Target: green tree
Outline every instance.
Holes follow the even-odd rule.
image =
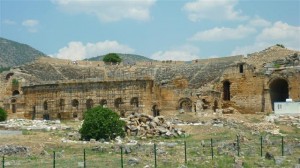
[[[123,60],[119,57],[119,55],[115,53],[108,53],[110,54],[106,54],[103,59],[104,62],[109,63],[115,63],[113,64],[118,63],[119,63]]]
[[[125,135],[124,126],[125,128],[125,121],[120,120],[120,118],[118,114],[110,109],[99,106],[93,108],[86,111],[84,115],[84,121],[82,126],[80,130],[79,131],[83,140],[88,140],[92,139],[92,138],[97,140],[102,139],[110,140],[115,138],[118,136],[124,137]]]
[[[5,110],[0,107],[0,121],[5,121],[7,118],[7,114]]]

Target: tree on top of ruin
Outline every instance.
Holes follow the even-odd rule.
[[[114,53],[108,53],[110,54],[106,54],[103,59],[104,62],[107,63],[111,63],[116,64],[121,62],[122,60],[118,54]]]

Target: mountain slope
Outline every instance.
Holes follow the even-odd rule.
[[[43,57],[46,56],[45,54],[33,48],[28,45],[19,43],[14,41],[3,38],[0,37],[0,68],[7,67],[9,67],[23,64],[34,60],[39,57]]]
[[[127,54],[117,53],[119,55],[123,62],[140,62],[155,61],[151,59],[140,55],[131,54]],[[101,55],[103,56],[99,56],[87,59],[87,60],[92,61],[102,61],[105,55]]]

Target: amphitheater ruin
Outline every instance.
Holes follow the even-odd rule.
[[[72,61],[50,58],[42,58],[31,63],[13,68],[0,74],[0,104],[8,113],[9,118],[46,119],[82,119],[86,110],[98,105],[106,106],[118,112],[122,117],[134,112],[144,113],[155,116],[162,115],[166,116],[184,113],[192,113],[199,114],[217,112],[229,113],[235,111],[242,113],[269,113],[273,111],[275,102],[281,102],[289,98],[296,102],[300,102],[300,52],[291,50],[277,46],[272,46],[262,51],[244,56],[232,56],[228,57],[194,60],[190,62],[168,61],[138,62],[131,64],[107,65],[100,61]]]

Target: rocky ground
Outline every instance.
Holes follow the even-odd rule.
[[[118,151],[121,145],[126,153],[126,164],[135,167],[154,167],[150,160],[153,153],[151,149],[154,143],[158,145],[157,151],[166,164],[170,164],[171,157],[175,157],[181,160],[185,157],[181,154],[175,155],[182,147],[184,139],[188,144],[188,152],[190,156],[194,156],[189,160],[190,164],[186,167],[197,167],[197,164],[201,159],[205,161],[202,166],[206,164],[211,164],[210,157],[209,149],[210,139],[214,139],[217,155],[233,158],[228,161],[231,165],[243,167],[249,166],[266,167],[266,165],[273,165],[273,167],[288,166],[286,167],[300,166],[298,161],[300,154],[300,115],[280,115],[282,116],[257,114],[258,115],[224,114],[220,114],[214,113],[197,115],[186,113],[167,118],[160,116],[156,117],[140,114],[133,114],[124,119],[127,124],[126,130],[127,134],[127,138],[117,138],[113,141],[107,142],[103,140],[80,141],[80,135],[78,131],[83,121],[49,121],[17,119],[11,119],[4,122],[0,122],[0,151],[0,155],[24,157],[44,157],[51,158],[50,151],[56,150],[60,157],[67,159],[70,153],[83,148],[88,148],[92,151],[110,154]],[[258,145],[252,141],[262,135],[264,143],[270,146],[264,148],[263,158],[257,157],[255,153],[251,152],[251,145],[256,148]],[[241,157],[236,157],[236,135],[240,138],[242,145],[243,143]],[[284,150],[286,156],[281,157],[279,148],[281,140],[272,137],[283,137],[286,144]],[[258,158],[257,165],[249,158]],[[221,167],[224,161],[214,163]],[[176,167],[182,164],[173,162]],[[204,152],[193,152],[195,150]],[[17,164],[10,161],[12,165]],[[274,163],[269,161],[274,159]],[[78,167],[81,167],[78,162]]]

